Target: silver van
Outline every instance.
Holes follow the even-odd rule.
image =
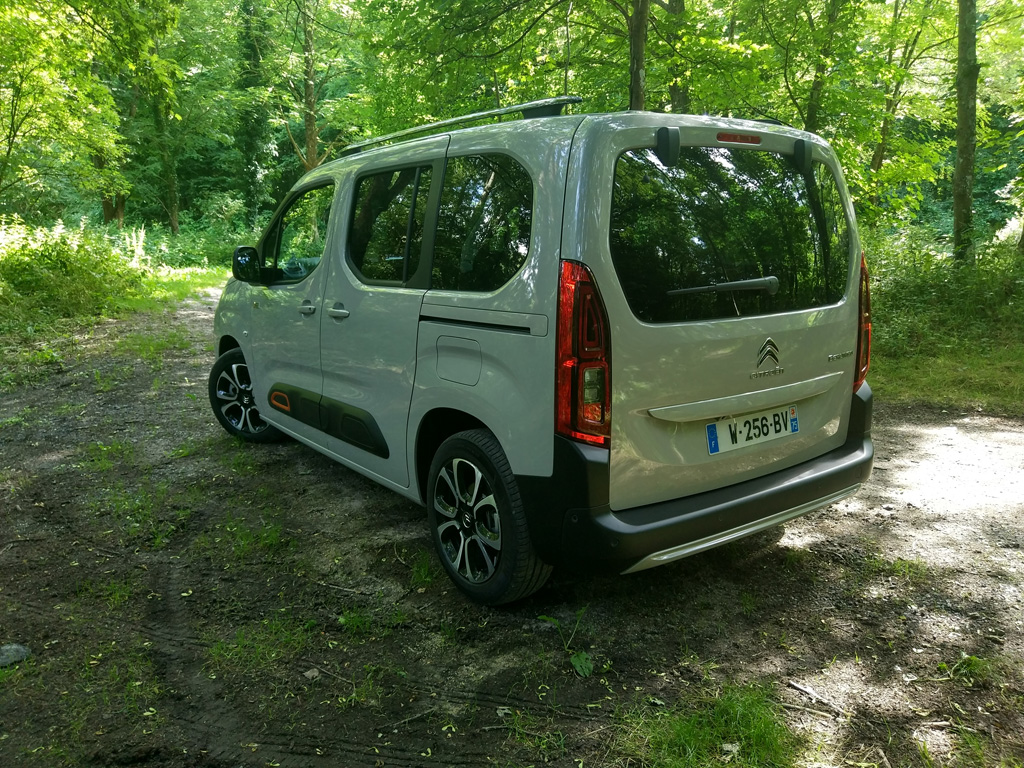
[[[661,565],[787,521],[853,494],[872,471],[869,284],[850,199],[835,155],[822,138],[778,124],[643,112],[560,115],[570,96],[478,114],[434,125],[349,148],[343,157],[307,173],[289,193],[257,246],[239,248],[216,315],[217,355],[208,386],[214,413],[229,434],[257,443],[289,435],[426,507],[433,543],[450,578],[473,600],[492,605],[518,600],[541,588],[554,566],[610,568],[626,573]],[[522,111],[523,119],[458,129],[454,125]]]

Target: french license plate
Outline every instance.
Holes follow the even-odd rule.
[[[795,404],[786,407],[763,411],[707,424],[706,428],[709,453],[713,455],[773,440],[797,433],[799,429],[798,413]]]

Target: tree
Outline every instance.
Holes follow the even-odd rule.
[[[956,156],[953,180],[953,219],[954,257],[965,262],[974,260],[973,206],[974,164],[976,147],[977,125],[976,103],[978,78],[980,70],[976,48],[976,27],[977,21],[976,0],[958,0],[958,35],[955,89],[956,93]]]
[[[271,142],[269,94],[271,79],[266,62],[273,44],[266,10],[259,0],[241,0],[238,11],[240,20],[238,34],[239,55],[236,88],[238,103],[235,137],[241,163],[242,198],[245,207],[247,224],[251,227],[255,225],[257,215],[267,196],[264,182],[271,156]]]
[[[650,0],[632,0],[632,12],[625,15],[628,30],[630,55],[629,62],[629,109],[634,110],[641,110],[645,108],[646,92],[646,49],[650,11]]]
[[[93,69],[95,61],[89,35],[76,27],[76,21],[65,8],[33,3],[0,6],[0,27],[4,30],[0,56],[0,210],[28,215],[46,205],[55,186],[70,185],[81,190],[116,190],[124,183],[114,168],[94,164],[90,159],[98,154],[116,160],[125,151],[116,130],[117,120],[111,96],[97,79]]]
[[[338,102],[361,93],[362,64],[354,28],[359,20],[350,7],[335,0],[286,0],[284,7],[278,14],[280,25],[276,34],[278,44],[277,61],[281,71],[283,88],[279,92],[280,121],[297,158],[306,171],[321,165],[353,132],[353,127],[336,107]]]

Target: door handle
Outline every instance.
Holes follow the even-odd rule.
[[[331,317],[337,319],[343,319],[350,316],[350,312],[344,308],[343,304],[337,302],[333,307],[327,310],[327,314]]]
[[[316,312],[316,307],[307,301],[300,305],[298,308],[299,313],[307,316],[312,315]]]

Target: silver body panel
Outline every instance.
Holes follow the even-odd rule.
[[[417,454],[420,425],[439,409],[463,413],[485,425],[497,438],[516,476],[551,477],[554,471],[555,369],[559,259],[583,261],[592,271],[608,315],[611,340],[612,422],[608,494],[611,510],[624,510],[701,493],[797,465],[840,447],[847,437],[858,330],[857,284],[860,248],[853,225],[845,299],[836,305],[774,315],[658,325],[642,322],[632,313],[619,283],[609,249],[609,219],[617,157],[626,150],[652,146],[658,126],[680,127],[682,144],[717,146],[720,129],[758,133],[762,150],[790,153],[796,137],[812,141],[814,158],[830,167],[840,186],[849,222],[855,218],[834,154],[823,141],[792,129],[720,119],[623,112],[615,115],[558,117],[473,128],[372,150],[327,164],[303,178],[295,189],[329,176],[337,186],[326,248],[321,265],[301,283],[264,287],[228,281],[214,324],[222,349],[236,342],[249,362],[261,415],[280,430],[411,499],[421,500]],[[498,152],[512,156],[531,174],[534,196],[531,237],[526,263],[510,281],[491,293],[476,293],[369,285],[355,275],[345,255],[356,181],[361,174],[449,157]],[[266,389],[280,380],[372,413],[390,449],[388,457],[376,456],[269,407]],[[718,455],[709,455],[705,427],[712,421],[790,404],[799,407],[800,434]],[[832,502],[831,496],[735,531],[655,554],[629,570],[660,564]],[[780,348],[777,372],[758,365],[758,351],[769,336]],[[349,312],[344,318],[328,314],[340,307]],[[300,314],[302,304],[315,307],[313,314]]]

